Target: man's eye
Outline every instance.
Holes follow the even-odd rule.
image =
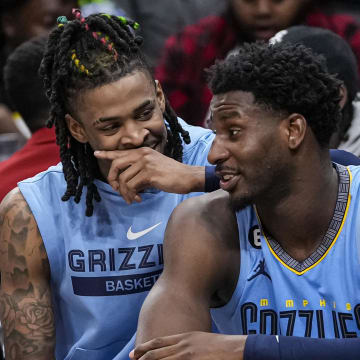
[[[101,131],[109,131],[114,130],[119,126],[116,124],[111,124],[105,127],[101,128]]]
[[[153,113],[153,109],[154,111],[153,107],[152,109],[148,109],[141,113],[137,118],[140,120],[147,120],[151,118]]]
[[[235,136],[239,134],[240,133],[240,129],[230,129],[230,136]]]

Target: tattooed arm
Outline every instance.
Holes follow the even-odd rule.
[[[6,196],[0,206],[0,261],[1,279],[0,302],[0,317],[4,329],[6,360],[20,359],[25,360],[50,360],[55,359],[54,353],[55,345],[55,331],[50,289],[50,270],[47,255],[35,220],[20,190],[16,188]]]

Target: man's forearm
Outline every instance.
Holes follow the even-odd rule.
[[[177,296],[162,286],[161,276],[147,297],[142,307],[139,318],[136,341],[136,344],[140,344],[155,338],[165,336],[193,331],[211,331],[211,320],[209,311],[204,311],[194,303],[189,304],[183,296]]]
[[[244,354],[244,360],[302,360],[306,359],[327,360],[358,360],[360,355],[360,339],[319,339],[295,337],[260,335],[251,335],[247,337]]]
[[[46,303],[40,302],[28,297],[22,300],[17,301],[14,297],[1,293],[0,303],[1,317],[4,333],[6,360],[16,360],[20,359],[29,360],[50,360],[55,359],[55,332],[53,320],[53,315],[51,307]]]

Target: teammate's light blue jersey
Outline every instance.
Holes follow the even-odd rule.
[[[347,338],[360,336],[360,167],[351,166],[347,168],[336,164],[340,181],[336,209],[323,241],[314,253],[301,263],[292,258],[275,240],[263,235],[255,210],[250,207],[237,213],[237,217],[241,250],[241,266],[237,287],[229,303],[224,307],[212,310],[213,318],[220,332],[230,334],[271,334],[320,338]]]
[[[59,165],[18,184],[36,219],[49,259],[51,271],[51,288],[54,302],[56,333],[56,359],[77,360],[107,360],[118,354],[135,333],[140,309],[147,294],[161,273],[163,266],[163,236],[168,219],[172,211],[182,200],[190,195],[171,194],[156,190],[149,190],[142,194],[142,202],[129,205],[105,182],[95,181],[102,200],[94,205],[94,213],[92,217],[85,217],[86,201],[86,189],[78,205],[72,200],[64,202],[60,200],[66,189],[62,167]],[[211,131],[181,123],[190,134],[192,144],[184,145],[183,163],[195,165],[207,165],[207,155],[214,136]]]

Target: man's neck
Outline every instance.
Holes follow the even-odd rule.
[[[332,219],[337,199],[338,187],[338,176],[336,170],[326,162],[326,165],[321,166],[317,171],[314,168],[308,169],[300,175],[295,176],[291,184],[291,192],[286,197],[282,199],[274,205],[268,204],[257,204],[256,207],[265,232],[275,239],[290,256],[299,261],[303,261],[314,252],[321,242],[327,230]]]

